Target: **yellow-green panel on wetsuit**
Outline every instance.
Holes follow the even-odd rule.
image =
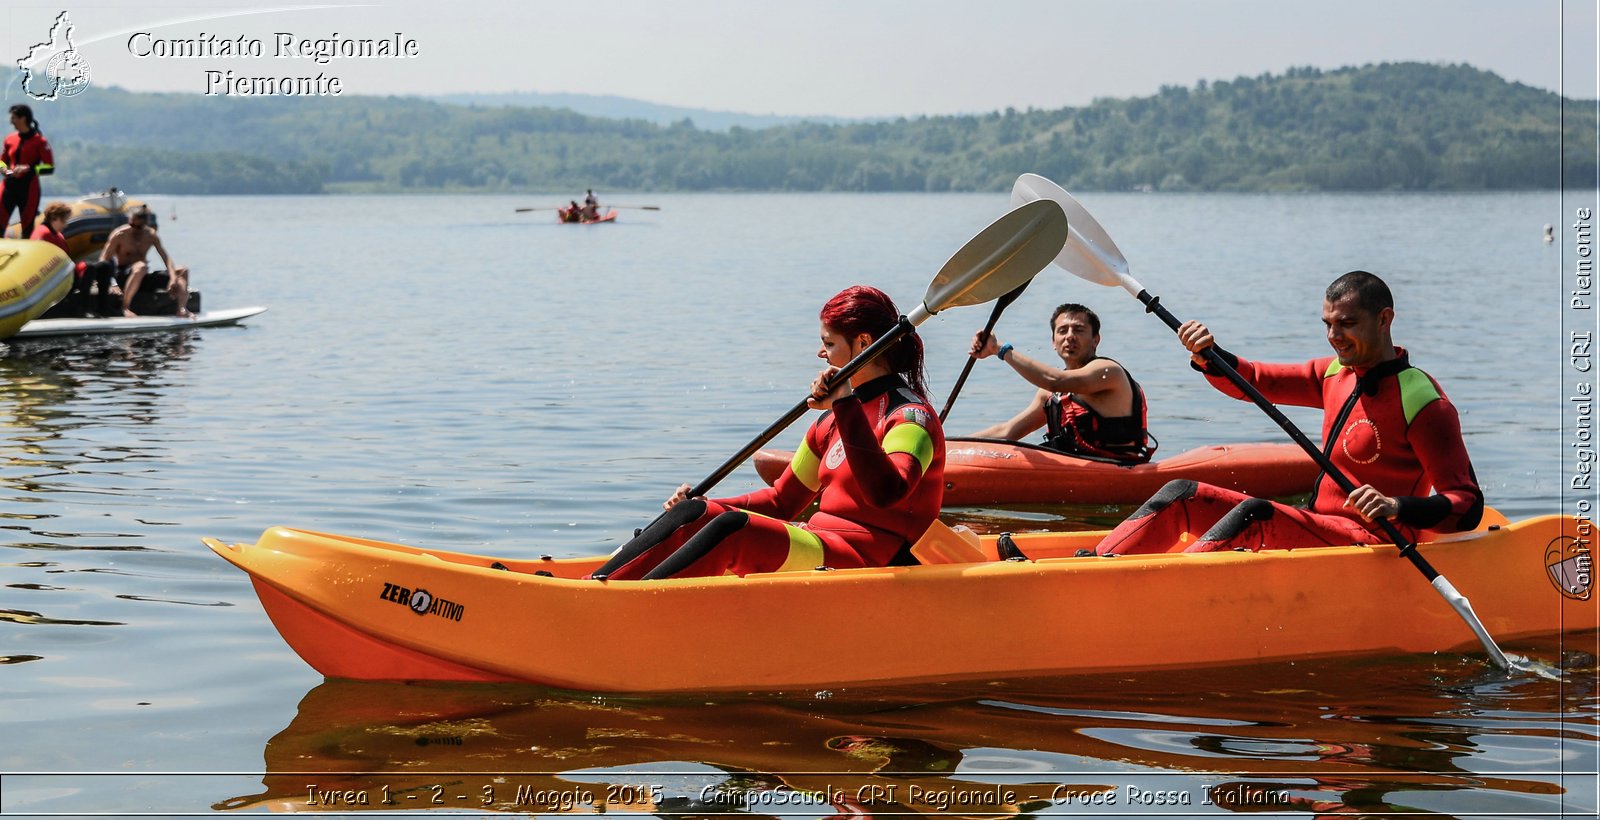
[[[907,453],[916,458],[925,473],[933,458],[934,443],[931,436],[925,428],[915,423],[902,423],[892,428],[883,439],[883,450],[887,453]]]
[[[792,456],[790,468],[802,485],[814,492],[820,488],[820,469],[821,461],[818,455],[810,449],[808,441],[803,440]]]

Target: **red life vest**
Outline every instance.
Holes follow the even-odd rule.
[[[1047,429],[1044,447],[1063,453],[1098,460],[1127,464],[1148,462],[1158,447],[1149,434],[1146,401],[1141,388],[1124,366],[1123,370],[1132,391],[1132,411],[1128,416],[1106,417],[1072,394],[1055,394],[1048,400],[1045,410]],[[1096,356],[1091,361],[1104,358]]]

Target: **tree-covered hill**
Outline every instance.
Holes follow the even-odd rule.
[[[58,174],[46,191],[60,195],[115,186],[143,193],[277,193],[329,191],[560,190],[844,190],[877,191],[1003,190],[1022,172],[1039,172],[1074,190],[1497,190],[1587,185],[1596,177],[1594,104],[1569,100],[1468,66],[1403,63],[1324,71],[1310,69],[1163,90],[1152,97],[1101,100],[1084,107],[831,125],[815,124],[707,133],[687,121],[668,126],[587,117],[562,109],[448,105],[411,97],[223,97],[136,93],[98,86],[78,97],[35,107],[43,128],[56,147]]]

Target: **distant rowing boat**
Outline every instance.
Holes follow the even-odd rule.
[[[563,224],[597,224],[615,221],[617,217],[617,212],[615,208],[610,209],[603,215],[590,219],[584,219],[579,214],[577,218],[568,218],[572,215],[572,209],[568,208],[557,209],[558,220]]]

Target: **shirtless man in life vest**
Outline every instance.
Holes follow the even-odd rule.
[[[1009,365],[1022,378],[1038,388],[1029,404],[1014,418],[978,431],[974,436],[1015,441],[1043,427],[1047,430],[1044,446],[1064,453],[1131,465],[1148,461],[1154,451],[1148,436],[1145,399],[1142,389],[1118,362],[1096,355],[1100,337],[1100,320],[1094,312],[1083,305],[1070,303],[1058,306],[1051,316],[1052,346],[1065,367],[1055,367],[1021,354],[992,334],[976,333],[970,353],[979,359],[993,356]]]
[[[101,261],[110,261],[115,265],[118,281],[126,277],[122,290],[122,312],[125,317],[136,317],[131,305],[149,269],[146,258],[150,250],[154,248],[166,266],[168,277],[167,291],[177,303],[176,315],[182,318],[193,318],[187,307],[189,287],[187,268],[175,264],[170,258],[154,228],[150,226],[150,212],[148,206],[141,205],[130,215],[129,222],[113,231],[102,251]]]

